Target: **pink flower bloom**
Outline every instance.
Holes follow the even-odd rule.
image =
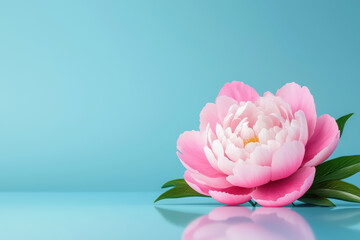
[[[222,203],[232,205],[241,204],[248,201],[252,198],[263,206],[284,206],[291,203],[302,196],[310,187],[313,181],[315,173],[315,166],[326,160],[332,154],[338,143],[340,134],[335,118],[325,114],[317,118],[314,99],[307,87],[301,87],[295,83],[287,84],[277,91],[276,96],[267,91],[261,98],[253,88],[240,82],[225,83],[214,103],[209,103],[205,106],[200,115],[200,131],[184,132],[179,138],[177,144],[179,158],[186,169],[184,176],[185,180],[193,189],[202,194],[207,195]]]

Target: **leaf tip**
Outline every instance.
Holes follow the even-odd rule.
[[[341,117],[336,120],[338,127],[340,131],[340,138],[342,134],[343,133],[344,127],[347,121],[354,113],[350,113],[350,114],[345,115]]]
[[[175,185],[174,184],[170,184],[166,183],[160,187],[162,188],[160,189],[163,189],[171,187],[175,187]]]

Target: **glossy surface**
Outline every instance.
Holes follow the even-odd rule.
[[[154,205],[153,201],[158,193],[143,193],[0,193],[0,239],[32,239],[36,240],[55,239],[174,239],[307,239],[355,239],[360,236],[360,204],[340,204],[335,208],[328,208],[301,206],[282,208],[265,208],[259,207],[253,208],[247,205],[234,207],[224,206],[206,198],[196,198],[165,200]]]

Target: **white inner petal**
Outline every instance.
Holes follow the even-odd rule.
[[[242,102],[231,106],[227,114],[221,123],[216,123],[216,134],[211,129],[209,125],[206,130],[207,138],[207,145],[204,149],[206,156],[213,167],[227,175],[231,174],[234,167],[237,163],[244,162],[264,166],[271,166],[272,157],[272,153],[278,149],[286,142],[295,141],[303,141],[305,145],[307,138],[307,122],[304,114],[301,110],[293,115],[290,107],[286,102],[270,93],[268,93],[261,97],[255,102]]]

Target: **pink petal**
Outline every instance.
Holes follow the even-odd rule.
[[[222,156],[218,158],[218,167],[224,174],[228,175],[233,174],[233,169],[235,165],[235,163],[234,162],[229,160],[227,157],[223,156]]]
[[[221,176],[213,178],[211,178],[196,172],[194,172],[191,170],[187,170],[186,172],[185,170],[184,178],[191,188],[200,193],[205,195],[209,195],[209,189],[222,191],[222,189],[228,188],[233,186],[226,180],[225,176]]]
[[[338,143],[340,135],[340,130],[339,132],[338,126],[334,118],[326,114],[320,116],[317,121],[315,130],[313,135],[306,145],[306,151],[304,159],[304,166],[315,166],[321,163],[327,159],[331,155],[335,149]]]
[[[213,153],[217,156],[215,157],[218,157],[224,156],[224,148],[221,142],[218,139],[214,141],[212,145],[212,149]]]
[[[274,96],[271,92],[267,92],[265,94],[264,92],[264,97],[260,97],[257,101],[256,103],[258,107],[260,107],[265,114],[268,115],[275,114],[273,115],[278,116],[285,120],[287,119],[292,120],[293,116],[292,110],[290,106],[285,100],[278,96]]]
[[[220,191],[216,190],[209,190],[209,195],[217,201],[228,205],[236,205],[244,203],[250,200],[251,198],[251,193],[253,190],[252,188],[248,188],[230,187],[231,188],[224,189]]]
[[[258,165],[263,166],[270,166],[272,161],[273,152],[271,150],[269,146],[265,145],[261,145],[257,147],[256,147],[252,153],[250,155],[248,162]]]
[[[308,140],[308,130],[306,118],[301,109],[294,114],[295,117],[292,121],[289,128],[287,129],[288,133],[286,140],[287,142],[296,140],[301,141],[304,145],[305,146],[307,144]]]
[[[190,187],[199,193],[205,195],[209,196],[209,187],[205,185],[203,185],[199,183],[194,179],[192,178],[191,173],[188,169],[186,172],[185,170],[184,177],[185,181],[187,182]]]
[[[277,91],[276,96],[279,96],[287,102],[291,107],[293,114],[295,114],[298,110],[302,110],[306,116],[308,128],[308,136],[311,137],[314,131],[317,117],[315,105],[313,97],[307,87],[302,87],[295,83],[288,83],[281,88]]]
[[[211,177],[204,175],[200,173],[191,171],[191,175],[194,180],[195,180],[199,183],[207,186],[211,188],[222,189],[227,188],[232,186],[233,185],[226,180],[226,175],[221,174],[221,175]]]
[[[205,148],[204,146],[204,151],[207,158],[209,162],[213,168],[220,172],[221,170],[218,168],[217,163],[218,165],[218,161],[213,152],[210,148],[206,146]]]
[[[222,89],[220,91],[218,97],[223,96],[227,96],[235,100],[239,103],[244,101],[248,101],[255,102],[256,100],[259,96],[257,92],[251,87],[243,83],[243,82],[234,81],[231,83],[226,83]]]
[[[221,126],[231,106],[238,103],[235,100],[226,96],[221,96],[223,97],[217,97],[215,105],[214,103],[208,103],[203,109],[200,114],[200,131],[205,131],[208,124],[210,124],[210,127],[213,132],[216,132],[216,125],[218,122]]]
[[[185,168],[189,170],[193,170],[194,172],[198,172],[211,177],[219,176],[221,174],[213,168],[206,157],[204,150],[204,146],[206,145],[206,139],[197,131],[187,131],[179,136],[177,143],[177,147],[180,152],[177,152],[177,154]]]
[[[216,105],[213,103],[208,103],[202,110],[200,114],[200,131],[202,132],[206,130],[208,124],[210,124],[210,127],[213,132],[216,132],[216,124],[221,122],[218,116],[217,109]]]
[[[237,105],[237,102],[233,99],[229,97],[225,96],[220,96],[216,98],[216,103],[217,111],[219,119],[221,122],[222,123],[228,113],[231,106],[235,104]]]
[[[293,202],[302,196],[310,187],[313,181],[315,173],[315,167],[302,167],[294,174],[287,178],[276,181],[271,182],[267,184],[256,188],[256,189],[252,194],[252,196],[256,202],[263,206],[268,207],[279,207],[287,205]]]
[[[324,161],[329,158],[329,157],[333,152],[337,146],[338,142],[339,142],[340,132],[339,132],[332,143],[328,146],[325,148],[319,153],[311,160],[305,163],[304,166],[316,166],[323,162]]]
[[[250,188],[260,186],[269,182],[271,178],[271,168],[267,166],[262,166],[255,164],[251,164],[242,162],[238,162],[233,171],[235,175],[230,175],[227,177],[227,181],[236,186],[247,188]]]
[[[287,177],[296,172],[302,163],[305,151],[305,148],[302,142],[297,141],[294,141],[283,144],[273,155],[271,166],[271,170],[272,174],[271,180],[274,181]]]

